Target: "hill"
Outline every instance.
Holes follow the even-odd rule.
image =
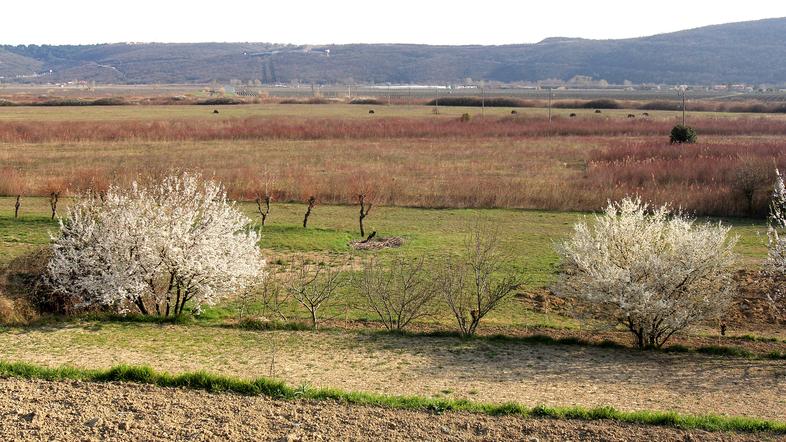
[[[581,75],[618,83],[628,80],[637,83],[704,84],[727,83],[786,83],[786,17],[712,26],[646,37],[616,40],[592,40],[576,38],[550,38],[534,44],[487,46],[441,46],[402,44],[366,44],[303,46],[250,43],[129,44],[125,43],[72,46],[0,46],[0,80],[43,83],[76,80],[90,80],[102,83],[201,83],[234,79],[257,80],[267,83],[299,81],[309,83],[434,83],[462,81],[467,78],[506,82],[558,79],[565,80]]]

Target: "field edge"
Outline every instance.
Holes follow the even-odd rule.
[[[71,380],[89,382],[123,382],[152,385],[162,387],[202,390],[214,393],[232,393],[250,396],[263,396],[279,400],[331,400],[347,404],[439,413],[448,412],[468,412],[493,416],[510,415],[528,418],[545,418],[592,421],[597,420],[608,420],[624,423],[671,427],[688,430],[721,431],[728,432],[786,434],[786,422],[738,416],[730,416],[710,414],[696,415],[683,414],[671,411],[621,411],[609,406],[590,408],[577,406],[553,407],[538,405],[531,407],[517,403],[490,404],[465,400],[433,399],[416,396],[400,396],[346,391],[329,388],[312,389],[307,385],[292,387],[281,381],[263,377],[252,380],[245,380],[228,376],[218,375],[203,371],[174,374],[155,370],[148,366],[117,365],[107,369],[83,369],[67,366],[51,368],[29,363],[0,361],[0,378],[17,378],[53,381]]]

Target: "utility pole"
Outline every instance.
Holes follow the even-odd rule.
[[[685,126],[686,122],[686,95],[687,87],[685,86],[680,86],[678,90],[678,97],[680,97],[682,101],[682,125]]]
[[[685,126],[686,122],[686,116],[685,99],[686,91],[687,90],[683,89],[682,94],[682,125]]]
[[[388,100],[388,105],[392,104],[391,103],[391,87],[389,83],[388,84],[387,90]]]
[[[352,97],[351,92],[351,85],[348,85],[348,98],[351,102]]]

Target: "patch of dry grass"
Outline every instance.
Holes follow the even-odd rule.
[[[547,346],[506,341],[466,340],[443,337],[414,337],[343,332],[261,332],[209,327],[128,323],[86,323],[78,325],[6,330],[0,334],[1,359],[8,361],[26,361],[55,367],[64,364],[90,368],[105,368],[120,364],[143,364],[171,372],[206,370],[215,373],[249,378],[272,375],[293,385],[309,384],[318,387],[328,386],[347,390],[394,394],[416,394],[429,397],[466,398],[483,402],[498,403],[512,401],[528,404],[597,406],[610,405],[621,410],[656,409],[695,413],[714,413],[777,418],[786,405],[781,384],[781,364],[776,361],[761,361],[570,346]]]

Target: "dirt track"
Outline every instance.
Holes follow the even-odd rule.
[[[309,440],[584,440],[592,441],[645,440],[651,441],[690,440],[712,441],[762,440],[751,435],[680,430],[671,428],[621,424],[604,421],[587,422],[511,417],[493,417],[470,414],[448,413],[437,415],[425,412],[397,411],[374,407],[351,406],[332,402],[276,401],[261,397],[249,397],[130,384],[105,384],[74,382],[57,382],[2,379],[0,383],[0,431],[4,440],[52,440],[73,441],[96,440],[279,440],[286,441]],[[764,438],[775,440],[774,435]]]

